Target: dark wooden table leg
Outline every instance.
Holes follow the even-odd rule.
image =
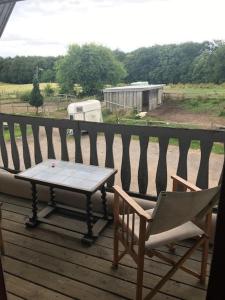
[[[55,194],[54,187],[50,187],[50,200],[48,204],[49,205],[53,207],[57,206],[56,205],[55,200]]]
[[[101,189],[101,192],[102,196],[101,194],[102,203],[103,207],[104,219],[108,219],[107,206],[106,191],[105,185],[103,185]]]
[[[38,208],[37,207],[38,202],[37,197],[37,195],[36,184],[32,182],[31,184],[32,186],[32,202],[33,200],[32,205],[32,217],[30,217],[26,223],[26,226],[30,227],[34,227],[37,226],[38,222],[37,213]]]
[[[92,243],[94,239],[93,234],[93,229],[92,231],[93,225],[93,216],[92,207],[91,196],[92,195],[88,194],[86,196],[86,202],[87,220],[87,230],[88,230],[87,234],[85,234],[82,240],[84,242],[90,244]]]

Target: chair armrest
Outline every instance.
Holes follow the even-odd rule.
[[[150,215],[140,206],[136,203],[134,199],[133,199],[120,187],[116,185],[112,187],[114,188],[113,189],[115,193],[115,194],[119,195],[128,205],[128,206],[132,207],[136,214],[146,219],[146,221],[150,221],[152,219]]]
[[[184,179],[177,175],[172,175],[171,177],[173,180],[173,190],[175,190],[174,187],[176,187],[178,184],[183,186],[191,191],[201,191],[201,189],[195,185],[188,181]]]

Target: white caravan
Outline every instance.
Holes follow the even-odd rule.
[[[69,104],[67,109],[69,118],[72,120],[86,121],[93,122],[103,122],[101,107],[101,105],[100,101],[96,100],[85,100],[87,101],[78,102]]]

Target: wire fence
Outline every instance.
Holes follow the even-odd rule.
[[[20,113],[34,113],[36,110],[36,108],[28,103],[21,102],[19,103],[1,103],[0,101],[0,112],[3,113],[15,114]],[[39,108],[40,111],[48,115],[52,112],[67,109],[68,106],[71,101],[64,101],[62,102],[48,102]]]
[[[18,113],[32,113],[36,111],[36,108],[32,106],[27,102],[24,102],[19,99],[20,98],[12,97],[8,94],[8,95],[5,94],[3,99],[0,94],[0,112],[3,113],[15,114]],[[76,102],[77,100],[75,96],[75,95],[62,94],[58,94],[53,96],[45,97],[44,101],[44,105],[39,108],[40,111],[49,115],[50,113],[55,111],[67,109],[68,104],[72,102]]]

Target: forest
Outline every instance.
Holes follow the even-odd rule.
[[[34,73],[38,66],[40,75],[39,78],[40,82],[58,82],[63,92],[71,92],[75,83],[79,84],[83,87],[86,94],[93,94],[98,90],[108,84],[112,85],[137,81],[147,81],[152,84],[157,83],[212,83],[219,84],[225,82],[225,41],[206,41],[201,43],[188,42],[181,44],[159,45],[140,48],[134,51],[126,53],[118,49],[113,51],[105,47],[94,44],[87,44],[83,46],[75,45],[70,46],[68,52],[65,56],[54,57],[24,56],[9,57],[5,58],[0,57],[0,82],[23,84],[32,82]]]

